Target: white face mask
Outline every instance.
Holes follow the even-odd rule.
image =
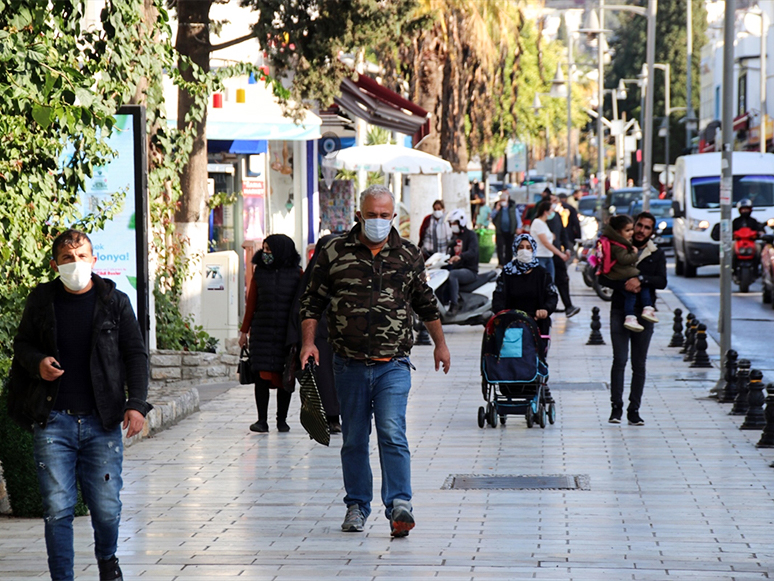
[[[460,226],[455,224],[456,225],[452,225],[451,228],[452,233],[456,234],[460,233]]]
[[[435,219],[439,219],[439,220],[444,217],[442,216],[444,215],[443,210],[434,210],[432,214]]]
[[[528,263],[532,261],[533,257],[533,253],[532,249],[519,249],[516,254],[516,258],[519,262],[524,263]]]
[[[60,277],[65,287],[69,290],[75,292],[83,291],[91,280],[92,268],[92,262],[77,261],[70,263],[57,265]]]
[[[386,239],[391,231],[392,221],[390,220],[378,218],[374,218],[372,219],[364,219],[363,232],[368,240],[374,243],[379,243]]]

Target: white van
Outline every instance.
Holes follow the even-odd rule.
[[[681,156],[677,159],[673,190],[673,202],[674,222],[673,227],[676,273],[688,277],[694,277],[698,266],[719,264],[719,243],[721,152]],[[732,219],[739,215],[735,206],[738,201],[746,198],[752,200],[754,207],[753,215],[759,223],[774,225],[774,154],[762,154],[758,152],[733,152],[732,164],[733,174],[733,200]]]

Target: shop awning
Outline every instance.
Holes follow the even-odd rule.
[[[749,112],[746,112],[738,116],[733,119],[733,129],[735,132],[744,131],[748,130],[749,126],[749,118],[750,120]]]
[[[320,139],[322,120],[312,112],[305,110],[299,124],[291,118],[286,116],[279,102],[270,89],[261,83],[241,86],[245,93],[244,103],[236,102],[236,90],[232,89],[228,99],[223,99],[221,108],[214,107],[211,99],[208,109],[207,118],[207,139],[222,142],[287,141],[302,141]],[[167,112],[173,113],[177,111],[177,90],[173,89],[165,92]],[[255,149],[251,144],[243,143],[237,148],[248,150]],[[176,126],[176,119],[170,119],[169,123]]]
[[[370,124],[394,131],[413,136],[415,145],[430,132],[430,115],[427,111],[396,93],[380,85],[376,81],[365,75],[359,74],[355,80],[345,79],[340,86],[341,95],[334,98],[334,102],[349,113],[366,121]]]

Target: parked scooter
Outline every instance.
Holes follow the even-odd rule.
[[[758,278],[759,266],[759,254],[756,242],[758,235],[756,231],[747,227],[743,227],[733,233],[734,242],[733,247],[732,269],[734,282],[739,286],[740,292],[744,293],[748,292],[751,284]]]
[[[448,255],[437,253],[428,258],[425,264],[427,269],[428,283],[434,292],[440,313],[442,324],[473,325],[485,325],[493,314],[492,309],[492,299],[496,284],[497,272],[493,271],[478,274],[476,280],[468,284],[460,286],[460,296],[459,309],[454,315],[450,315],[443,299],[446,291],[446,283],[449,277],[449,270],[441,268],[448,263]]]
[[[593,288],[598,297],[605,301],[611,301],[613,292],[609,287],[601,285],[595,272],[596,268],[589,263],[589,255],[594,251],[596,244],[596,239],[592,239],[583,241],[577,252],[578,262],[576,269],[581,272],[584,282],[589,288]]]

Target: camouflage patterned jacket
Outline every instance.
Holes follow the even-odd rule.
[[[393,227],[385,245],[376,256],[358,239],[362,227],[358,224],[348,234],[333,239],[321,249],[308,286],[301,300],[300,318],[319,320],[329,303],[328,325],[330,342],[335,352],[341,356],[359,359],[374,359],[408,356],[413,343],[412,310],[425,322],[440,319],[433,292],[425,281],[425,269],[421,254],[415,245],[401,237]]]

